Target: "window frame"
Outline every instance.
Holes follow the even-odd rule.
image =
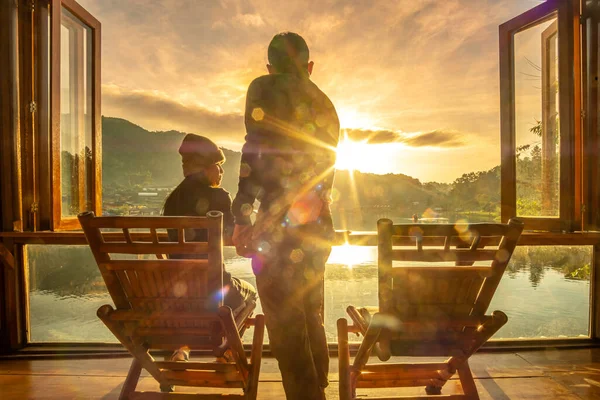
[[[583,194],[585,201],[589,206],[582,210],[584,221],[584,229],[600,231],[600,210],[595,205],[600,197],[600,173],[599,169],[600,159],[600,130],[598,113],[600,112],[600,85],[597,80],[600,75],[599,59],[600,55],[599,37],[600,25],[600,0],[583,0],[582,25],[582,69],[583,73],[582,80],[582,103],[584,112],[582,113],[583,127],[583,137],[584,145],[583,150],[584,168],[583,172],[585,177]]]
[[[61,89],[61,55],[60,51],[62,18],[61,13],[63,7],[90,28],[92,35],[91,64],[92,84],[91,124],[92,132],[92,157],[91,186],[91,196],[92,210],[97,215],[101,215],[102,207],[102,155],[101,122],[101,23],[74,0],[51,0],[51,8],[50,71],[50,119],[51,135],[50,158],[51,178],[52,182],[59,182],[50,185],[51,229],[56,230],[73,230],[81,228],[76,216],[64,218],[62,214],[61,142],[61,116],[60,111]]]
[[[559,37],[558,73],[559,79],[560,151],[560,197],[558,218],[540,217],[518,217],[524,221],[526,230],[555,231],[571,232],[582,229],[582,170],[581,155],[582,145],[580,116],[581,108],[579,33],[579,4],[575,1],[548,0],[499,26],[500,62],[501,142],[501,221],[506,222],[512,217],[517,216],[516,170],[516,157],[515,106],[514,35],[549,19],[557,17]]]

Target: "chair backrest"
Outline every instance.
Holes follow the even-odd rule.
[[[394,224],[388,219],[378,220],[379,312],[393,316],[395,321],[402,324],[404,333],[412,332],[417,337],[424,332],[438,334],[442,331],[459,330],[475,321],[475,326],[480,323],[491,301],[523,229],[523,223],[512,218],[508,224],[490,223],[458,224]]]
[[[222,271],[223,265],[222,212],[211,211],[204,217],[161,217],[117,216],[97,217],[91,212],[80,214],[79,219],[106,285],[118,312],[127,311],[129,315],[138,315],[135,328],[198,328],[212,324],[197,322],[205,316],[207,321],[214,322],[217,309],[222,305]],[[208,242],[186,241],[186,231],[204,229],[208,231]],[[159,232],[172,229],[177,231],[177,241],[160,240]],[[172,254],[191,258],[169,259],[162,256]],[[152,318],[152,313],[160,314],[161,318]],[[174,319],[168,318],[170,312]],[[191,318],[185,319],[186,313]]]

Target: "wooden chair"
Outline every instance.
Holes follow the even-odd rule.
[[[256,399],[259,378],[264,330],[264,318],[262,314],[250,319],[256,303],[249,304],[234,318],[230,308],[222,305],[222,268],[223,264],[222,227],[222,212],[211,212],[205,217],[95,217],[91,211],[78,216],[116,310],[111,305],[104,305],[98,309],[97,315],[134,358],[120,395],[120,399],[161,399],[178,398],[219,399],[227,398]],[[186,345],[192,350],[209,351],[218,358],[226,353],[233,362],[208,362],[156,361],[149,350],[161,350],[171,352]],[[243,388],[243,395],[224,395],[168,393],[176,386]],[[135,389],[143,367],[160,385],[162,392],[140,392]],[[250,324],[255,326],[250,360],[246,356],[239,334]],[[207,229],[209,242],[186,242],[185,235],[186,229]],[[178,242],[160,242],[156,230],[173,229],[178,231]],[[207,255],[207,259],[166,259],[162,254],[193,255]],[[115,254],[138,255],[133,259],[115,258]],[[156,255],[156,259],[148,259],[148,255]]]
[[[350,306],[347,310],[353,322],[350,328],[346,319],[337,320],[340,381],[340,400],[356,399],[356,388],[410,387],[424,386],[427,394],[409,398],[479,399],[468,361],[469,357],[474,353],[508,321],[507,315],[500,311],[494,311],[490,316],[485,314],[517,243],[524,225],[514,218],[507,224],[484,223],[455,225],[451,224],[418,224],[394,225],[390,219],[378,220],[379,312],[372,317],[368,311]],[[441,362],[367,364],[372,351],[384,362],[392,356],[427,357],[442,357],[447,359]],[[441,396],[441,389],[457,371],[464,394]],[[348,332],[360,332],[364,337],[353,363],[350,364]]]

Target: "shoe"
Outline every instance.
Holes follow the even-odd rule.
[[[178,361],[185,362],[189,361],[189,359],[190,351],[188,347],[183,347],[174,351],[173,353],[168,360],[169,361]]]
[[[235,361],[231,349],[229,349],[225,351],[225,352],[222,357],[217,357],[216,360],[217,363],[228,363],[233,362]]]

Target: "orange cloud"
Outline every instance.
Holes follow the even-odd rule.
[[[466,134],[455,130],[446,130],[440,129],[427,132],[407,133],[399,131],[383,130],[349,129],[342,130],[348,138],[354,141],[365,142],[370,144],[401,143],[413,147],[434,147],[449,148],[462,147],[467,143]]]

